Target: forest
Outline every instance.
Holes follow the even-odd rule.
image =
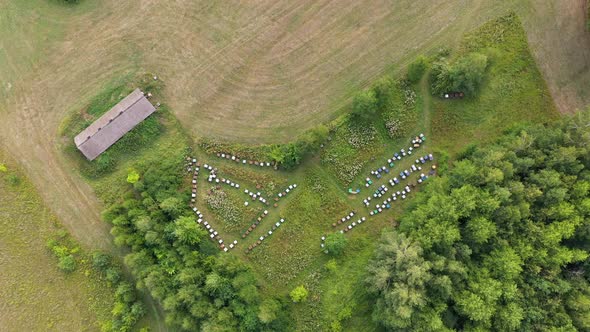
[[[584,112],[550,125],[519,126],[510,130],[495,143],[482,146],[472,146],[464,151],[447,174],[432,181],[416,198],[403,215],[398,231],[385,231],[370,265],[366,285],[375,298],[373,318],[388,330],[405,331],[450,331],[455,330],[478,331],[580,331],[590,329],[590,266],[589,261],[590,217],[590,113]]]
[[[192,331],[275,331],[284,329],[285,320],[282,299],[268,298],[261,302],[255,276],[246,265],[233,255],[213,255],[219,252],[208,240],[207,234],[197,223],[186,203],[188,194],[180,190],[182,182],[182,160],[170,160],[154,164],[143,174],[143,178],[133,184],[133,189],[122,203],[113,205],[103,213],[103,218],[113,224],[111,232],[117,245],[130,247],[132,252],[125,257],[125,262],[137,279],[138,288],[146,290],[161,303],[166,313],[166,323],[175,330]]]

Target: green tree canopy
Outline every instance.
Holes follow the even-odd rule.
[[[125,257],[125,263],[136,278],[138,287],[148,290],[153,298],[160,302],[166,314],[166,322],[174,331],[195,331],[204,330],[227,331],[243,331],[280,330],[285,316],[284,310],[274,310],[273,303],[266,303],[262,309],[255,275],[236,256],[224,254],[212,255],[206,253],[217,252],[210,241],[203,241],[207,235],[197,224],[179,189],[181,183],[182,159],[174,163],[164,160],[159,163],[153,163],[146,169],[140,186],[133,186],[134,193],[125,201],[111,206],[103,212],[103,217],[113,225],[111,231],[117,244],[129,247],[131,252]],[[105,330],[127,331],[144,310],[134,297],[129,284],[120,283],[116,292],[117,297],[113,315],[119,318],[105,325]],[[107,269],[106,278],[118,283],[122,277],[115,270]],[[99,266],[104,266],[104,257],[97,256],[92,260]]]
[[[590,323],[588,302],[590,271],[589,267],[590,213],[590,148],[587,144],[590,137],[590,113],[586,112],[548,127],[530,126],[508,133],[496,143],[468,150],[447,174],[432,180],[422,192],[418,193],[409,210],[404,213],[397,232],[385,232],[368,269],[367,286],[375,297],[374,319],[388,329],[404,331],[492,330],[499,331],[566,330],[587,330]]]
[[[444,60],[435,63],[431,72],[432,90],[434,94],[439,95],[449,92],[462,92],[468,96],[472,96],[476,95],[483,81],[488,64],[487,56],[479,53],[471,53],[461,57],[454,63],[450,64]]]
[[[375,93],[372,89],[368,89],[357,93],[354,97],[352,104],[352,115],[354,119],[361,121],[368,121],[376,114],[378,107],[378,101],[376,97]]]

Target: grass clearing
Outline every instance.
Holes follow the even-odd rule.
[[[558,115],[547,87],[529,51],[526,35],[517,16],[511,15],[486,23],[480,28],[466,36],[455,56],[477,51],[488,56],[490,63],[481,92],[476,97],[459,100],[443,100],[439,98],[432,98],[433,117],[432,122],[433,139],[442,148],[453,154],[459,152],[466,144],[475,144],[492,140],[503,130],[518,123],[540,123],[556,119]]]
[[[47,247],[47,241],[66,234],[56,218],[45,206],[34,187],[6,156],[0,151],[0,161],[6,170],[0,173],[0,225],[3,230],[0,234],[0,268],[3,272],[0,278],[0,297],[3,303],[0,307],[0,325],[4,331],[95,331],[100,329],[101,322],[109,320],[114,301],[114,291],[98,275],[92,267],[86,254],[78,251],[76,255],[77,266],[74,272],[67,274],[58,269],[57,259],[52,255]]]

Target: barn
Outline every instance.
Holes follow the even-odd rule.
[[[74,138],[75,145],[84,155],[89,160],[93,160],[105,151],[122,137],[154,112],[155,108],[148,100],[140,89],[136,89]]]

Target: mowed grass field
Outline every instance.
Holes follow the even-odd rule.
[[[107,227],[98,220],[100,206],[91,188],[74,173],[56,149],[59,124],[67,114],[80,109],[102,88],[128,74],[141,70],[157,73],[168,82],[164,92],[172,110],[192,137],[213,137],[251,143],[287,141],[314,124],[330,119],[344,111],[352,93],[383,74],[403,68],[416,54],[456,44],[464,33],[491,18],[513,10],[521,15],[533,44],[533,50],[547,72],[553,70],[561,79],[548,82],[554,95],[561,93],[560,86],[571,81],[583,82],[590,75],[581,48],[589,42],[582,30],[583,18],[574,5],[564,5],[559,1],[549,1],[542,7],[533,1],[472,1],[447,0],[433,5],[428,1],[319,1],[311,3],[295,1],[215,2],[165,1],[83,1],[77,6],[64,5],[56,0],[11,1],[0,0],[0,31],[4,32],[0,41],[0,135],[2,145],[20,161],[50,207],[81,242],[108,249],[112,247]],[[571,94],[572,105],[581,105],[589,93],[586,89]],[[560,23],[558,30],[554,20],[544,18],[552,14]],[[561,38],[564,29],[570,32],[566,41]],[[558,10],[560,6],[567,6],[569,10]],[[581,4],[582,0],[567,2]]]
[[[67,274],[57,268],[57,258],[52,255],[46,245],[47,241],[56,237],[63,229],[53,214],[48,210],[30,182],[14,167],[14,163],[8,163],[5,155],[0,150],[0,164],[6,165],[9,170],[0,172],[0,254],[0,330],[5,331],[94,331],[100,330],[100,322],[110,320],[110,311],[114,302],[114,290],[109,288],[104,281],[99,280],[88,268],[88,264],[80,264],[75,272]]]

